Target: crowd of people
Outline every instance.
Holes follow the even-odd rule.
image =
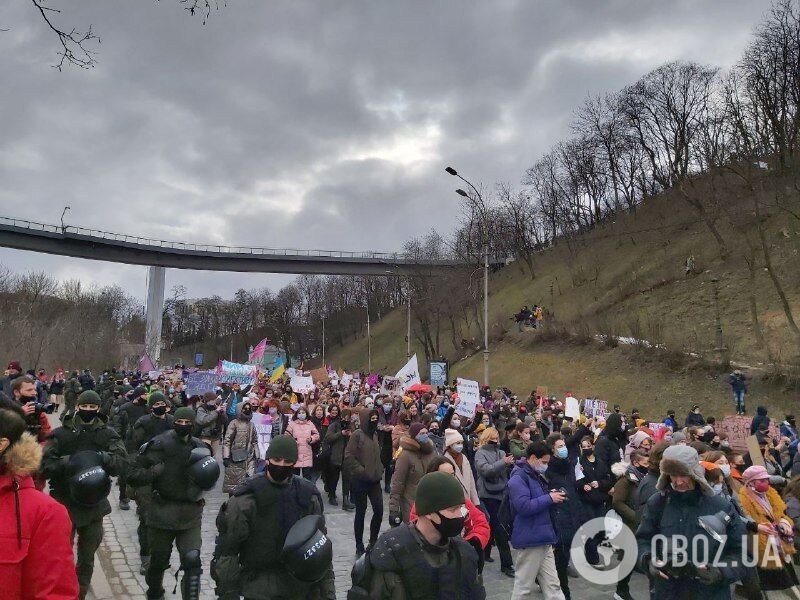
[[[345,384],[334,376],[304,395],[293,391],[289,379],[261,377],[251,385],[222,384],[200,395],[188,396],[181,368],[155,375],[109,370],[95,380],[87,370],[48,379],[43,372],[26,374],[14,360],[0,384],[0,536],[12,559],[0,562],[0,589],[18,590],[15,598],[73,598],[86,596],[115,476],[119,487],[119,509],[128,510],[135,501],[141,566],[150,600],[164,597],[163,578],[174,544],[180,554],[183,598],[197,598],[202,570],[200,525],[204,495],[222,477],[222,488],[229,496],[216,518],[218,531],[211,571],[219,598],[335,598],[331,541],[325,533],[324,504],[352,512],[356,553],[349,598],[485,598],[482,572],[498,559],[501,574],[513,579],[512,599],[532,598],[537,587],[546,599],[571,598],[570,578],[578,575],[570,552],[577,532],[592,519],[617,520],[634,532],[639,545],[635,568],[648,577],[651,598],[730,598],[732,588],[747,599],[800,593],[793,565],[800,517],[800,469],[795,418],[787,414],[775,438],[767,409],[760,406],[751,424],[759,454],[733,447],[724,432],[696,406],[679,422],[673,409],[645,420],[636,408],[625,411],[616,404],[609,413],[588,401],[576,414],[566,401],[533,393],[521,399],[508,389],[483,387],[475,411],[463,411],[455,384],[419,393],[381,393],[380,381],[368,385],[366,376]],[[718,545],[723,564],[700,559],[690,541],[687,568],[679,569],[653,549],[658,536],[700,538]],[[585,540],[587,563],[599,566],[606,533]],[[616,600],[632,599],[628,573],[616,584]],[[52,429],[47,416],[53,404],[62,425]],[[722,523],[721,536],[710,533],[710,517]],[[754,553],[753,567],[735,557]],[[73,563],[72,539],[77,543],[77,559]]]

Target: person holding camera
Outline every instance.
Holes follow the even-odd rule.
[[[112,512],[108,497],[111,487],[110,476],[122,474],[126,469],[127,453],[119,434],[99,417],[101,399],[94,390],[86,390],[77,398],[75,414],[62,426],[54,430],[44,449],[42,471],[50,482],[51,495],[67,507],[73,526],[73,537],[77,535],[77,559],[76,570],[80,588],[80,599],[84,598],[90,585],[94,564],[94,556],[103,538],[103,517]]]
[[[737,516],[736,510],[728,499],[715,493],[705,478],[705,471],[694,448],[686,445],[674,445],[665,450],[660,463],[660,476],[656,486],[660,493],[653,495],[646,504],[636,536],[638,545],[637,565],[639,570],[650,575],[653,585],[652,600],[677,600],[701,597],[705,600],[727,600],[731,598],[729,585],[747,576],[747,567],[742,564],[745,551],[742,546],[746,532],[744,521]],[[718,512],[731,517],[719,522],[725,529],[723,542],[718,542],[707,531],[699,518],[715,516]],[[657,535],[663,543],[652,543]],[[698,537],[707,538],[701,542]]]
[[[11,385],[11,392],[15,401],[20,404],[25,417],[27,430],[42,444],[46,441],[52,430],[46,414],[54,411],[56,405],[40,403],[37,392],[35,382],[30,376],[15,377]]]

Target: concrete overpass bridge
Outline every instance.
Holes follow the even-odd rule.
[[[152,360],[157,361],[160,354],[161,322],[164,300],[165,268],[220,271],[309,274],[345,274],[379,276],[407,274],[420,268],[434,270],[464,267],[467,263],[455,260],[419,260],[404,253],[360,252],[213,245],[159,240],[74,226],[46,224],[0,216],[0,247],[88,259],[148,266],[147,321],[146,349]]]

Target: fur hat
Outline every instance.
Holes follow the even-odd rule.
[[[714,492],[705,478],[705,470],[700,464],[699,455],[695,449],[686,445],[674,445],[665,450],[660,463],[660,476],[656,485],[658,490],[663,491],[670,487],[670,477],[677,476],[689,476],[694,480],[697,486],[705,495],[713,496]]]
[[[463,437],[457,430],[449,428],[445,430],[445,443],[444,447],[447,448],[458,442],[463,442]]]

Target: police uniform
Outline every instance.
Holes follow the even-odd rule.
[[[136,486],[152,486],[152,496],[147,512],[147,533],[149,541],[150,561],[146,574],[146,581],[148,585],[147,599],[163,598],[163,573],[168,569],[173,542],[178,549],[184,574],[182,586],[183,598],[191,598],[190,589],[199,588],[201,569],[199,554],[201,543],[201,520],[204,502],[201,498],[201,492],[190,479],[188,470],[192,449],[203,448],[210,450],[204,442],[194,437],[182,438],[172,429],[157,436],[147,443],[138,457],[131,480]],[[191,417],[192,423],[194,414],[190,408],[182,408],[175,413],[175,420]]]
[[[86,595],[91,580],[94,563],[94,555],[102,540],[103,532],[103,517],[111,512],[111,506],[106,496],[94,506],[82,506],[70,493],[70,478],[75,474],[69,458],[77,453],[85,451],[99,452],[102,466],[108,475],[117,475],[125,472],[127,460],[125,447],[117,432],[105,424],[98,416],[86,423],[77,411],[63,426],[54,430],[45,446],[42,461],[42,472],[50,481],[50,494],[67,507],[73,524],[73,534],[78,536],[76,569],[82,598]],[[75,405],[101,402],[96,392],[89,390],[81,393]]]
[[[137,450],[128,456],[134,463],[134,470],[139,457],[139,449],[145,444],[157,436],[172,429],[174,420],[172,415],[166,414],[161,417],[148,413],[137,420],[133,425],[130,432],[131,444]],[[143,485],[133,485],[131,496],[136,502],[136,512],[139,523],[137,529],[141,563],[142,567],[140,573],[145,574],[150,561],[150,547],[148,533],[148,521],[147,517],[151,501],[152,489],[150,484]],[[152,399],[149,405],[152,410]]]
[[[353,586],[348,593],[348,600],[391,598],[393,600],[484,600],[486,596],[479,570],[478,554],[472,546],[460,537],[449,537],[440,544],[431,544],[413,524],[404,523],[382,534],[372,548],[355,563],[352,573]],[[459,482],[451,475],[435,471],[421,478],[417,491],[417,509],[424,515],[464,503],[464,492]]]
[[[312,577],[314,584],[300,579],[286,567],[281,559],[281,552],[290,529],[303,517],[323,514],[323,501],[315,485],[300,477],[291,474],[283,481],[274,481],[265,474],[247,480],[236,489],[231,497],[221,508],[217,520],[219,534],[212,564],[212,575],[217,583],[217,595],[223,599],[237,599],[241,596],[248,600],[297,600],[336,599],[332,564],[315,565],[320,574]],[[292,463],[297,461],[297,444],[290,436],[280,436],[272,440],[266,459],[284,458]]]
[[[138,449],[132,438],[132,427],[136,421],[147,413],[147,403],[142,399],[137,398],[126,402],[116,410],[112,416],[112,422],[124,443],[129,456],[135,456]],[[124,475],[119,478],[118,482],[120,490],[120,508],[124,510],[128,509],[127,479]]]

